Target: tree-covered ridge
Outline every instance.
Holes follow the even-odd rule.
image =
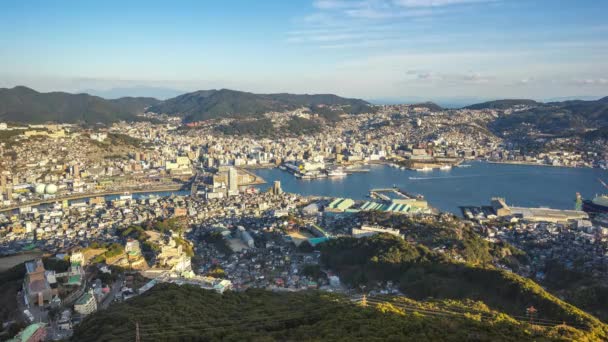
[[[419,244],[414,244],[393,235],[378,235],[361,239],[349,238],[339,238],[323,244],[321,248],[323,263],[329,268],[338,272],[344,281],[353,286],[365,285],[372,289],[376,284],[391,281],[398,285],[400,290],[407,296],[416,299],[436,298],[455,299],[471,299],[481,301],[494,309],[511,315],[520,316],[525,314],[525,309],[533,305],[538,310],[540,318],[566,322],[578,327],[583,327],[590,335],[599,339],[608,337],[608,328],[596,318],[546,292],[542,287],[530,280],[512,273],[490,267],[484,267],[451,261],[446,255],[434,252]]]
[[[229,135],[247,135],[263,137],[269,137],[274,135],[276,131],[271,120],[266,118],[261,119],[247,120],[240,120],[232,121],[231,123],[217,126],[216,130],[224,134]]]
[[[375,303],[371,301],[367,307],[352,304],[347,298],[340,295],[313,291],[292,293],[276,293],[260,290],[249,290],[245,292],[227,292],[222,295],[190,286],[160,284],[143,295],[87,317],[76,329],[72,341],[117,341],[134,340],[137,323],[141,340],[168,341],[184,340],[235,341],[388,341],[462,341],[467,340],[490,341],[550,341],[584,337],[581,332],[563,327],[549,328],[533,327],[492,311],[480,303],[451,301],[417,302],[399,298],[393,303]],[[447,310],[473,309],[478,315],[436,315],[429,312],[447,312]],[[400,308],[403,303],[416,306],[417,310],[407,311]],[[482,320],[479,311],[487,314]]]
[[[85,123],[89,124],[100,123],[110,123],[122,120],[133,121],[139,120],[136,114],[143,113],[145,108],[160,101],[152,98],[123,98],[112,100],[107,100],[100,97],[83,94],[73,94],[62,92],[41,93],[27,87],[19,86],[9,89],[0,87],[0,121],[5,121],[21,123],[43,123],[47,122],[68,123]]]
[[[425,102],[413,104],[409,107],[416,108],[422,108],[432,112],[438,112],[444,110],[441,106],[433,102],[432,102],[428,101],[430,102]]]
[[[477,110],[488,109],[507,109],[518,105],[533,106],[541,104],[541,103],[528,99],[505,99],[501,100],[496,100],[470,105],[463,108],[468,109]]]
[[[415,219],[402,215],[395,215],[390,213],[373,211],[360,213],[358,218],[369,224],[395,228],[399,229],[406,239],[421,245],[429,249],[439,251],[449,259],[463,261],[475,265],[501,264],[517,270],[521,263],[527,261],[527,257],[524,252],[506,243],[491,243],[485,240],[473,230],[472,225],[449,214],[444,214],[437,217],[431,216],[419,219]]]
[[[253,119],[235,120],[227,124],[217,126],[214,130],[226,135],[245,135],[259,137],[272,137],[290,135],[298,136],[306,134],[315,134],[323,131],[323,125],[319,120],[302,118],[303,117],[293,116],[288,119],[285,125],[275,126],[271,120],[267,118]]]
[[[469,106],[468,109],[507,109],[519,105],[526,105],[530,108],[499,117],[488,125],[490,129],[499,134],[512,134],[518,130],[531,128],[543,133],[562,135],[574,133],[583,133],[590,129],[595,129],[608,126],[608,102],[604,99],[594,101],[586,101],[578,100],[559,102],[541,103],[530,100],[504,100]]]
[[[151,112],[182,116],[186,122],[192,122],[218,118],[236,118],[261,117],[264,113],[285,111],[305,107],[332,106],[340,106],[343,111],[354,114],[373,111],[372,107],[364,100],[344,98],[330,94],[308,95],[284,94],[257,94],[226,89],[220,90],[208,90],[189,93],[170,99],[150,108]]]

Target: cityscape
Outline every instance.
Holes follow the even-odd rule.
[[[605,18],[597,17],[607,6],[584,1],[567,9],[588,19],[575,27],[556,25],[566,9],[513,1],[464,1],[320,0],[283,4],[263,2],[257,10],[248,5],[184,3],[180,10],[157,4],[126,4],[101,37],[96,25],[121,4],[40,4],[36,10],[17,3],[4,4],[6,21],[21,18],[31,32],[44,32],[37,19],[60,37],[47,62],[19,59],[20,48],[31,52],[40,39],[20,27],[7,42],[12,52],[0,62],[0,115],[0,341],[307,341],[311,340],[478,341],[607,341],[608,337],[608,94],[606,54]],[[550,40],[529,56],[522,52],[509,58],[471,55],[467,63],[449,42],[441,43],[449,69],[433,72],[436,48],[396,38],[423,27],[439,35],[473,37],[489,52],[501,51],[485,32],[474,31],[456,19],[477,18],[488,12],[479,22],[511,38],[521,33],[500,20],[528,25],[530,39],[554,32],[586,43],[560,42],[570,55],[554,55]],[[116,55],[108,55],[93,44],[90,52],[108,60],[89,64],[81,51],[61,62],[62,45],[89,47],[74,32],[76,18],[92,21],[81,28]],[[218,55],[195,60],[210,24],[192,19],[196,13],[218,24]],[[121,31],[151,50],[133,59],[130,49],[104,35]],[[309,11],[286,22],[288,49],[275,46],[277,26],[296,9]],[[171,32],[185,36],[173,39],[133,14],[145,14],[150,21],[176,23]],[[508,40],[505,46],[524,52],[528,43]],[[392,80],[396,61],[403,59],[400,80]],[[461,74],[460,67],[472,68],[477,62],[484,71]],[[57,11],[61,24],[54,28],[50,16]],[[258,60],[261,45],[267,47],[265,62]],[[454,25],[454,33],[439,23],[440,18]],[[518,71],[537,72],[523,81]],[[541,30],[527,20],[536,20],[550,31]],[[156,54],[170,54],[171,63]],[[393,54],[400,45],[405,55]],[[406,57],[424,52],[425,58]],[[192,30],[202,35],[196,43]]]

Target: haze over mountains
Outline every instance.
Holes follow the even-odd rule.
[[[189,93],[165,101],[150,108],[152,112],[181,116],[188,122],[225,117],[256,117],[268,112],[291,110],[303,107],[329,106],[335,105],[347,106],[347,112],[353,114],[370,111],[371,107],[368,102],[358,99],[343,98],[332,94],[300,95],[283,93],[275,94],[256,94],[226,89],[219,90],[206,90]]]
[[[148,111],[182,117],[187,122],[191,122],[219,118],[258,118],[268,112],[291,110],[305,107],[327,119],[335,120],[337,114],[355,114],[373,111],[373,105],[361,99],[346,98],[331,94],[302,95],[285,93],[269,94],[258,94],[227,89],[213,90],[202,90],[184,94],[164,101],[149,97],[126,97],[115,99],[107,99],[87,94],[73,94],[62,92],[41,93],[23,86],[18,86],[13,88],[0,88],[0,121],[23,123],[40,123],[49,122],[72,123],[110,123],[122,120],[139,120],[138,114]],[[516,129],[523,124],[536,126],[541,131],[547,133],[579,132],[608,126],[608,96],[594,101],[574,100],[544,103],[526,99],[514,99],[490,101],[464,107],[468,109],[506,109],[515,106],[526,106],[525,110],[519,111],[507,116],[501,116],[489,127],[497,133]],[[415,105],[433,111],[441,111],[443,107],[431,102],[426,102]]]
[[[92,123],[109,123],[124,120],[137,120],[136,115],[143,112],[146,107],[161,102],[157,99],[146,97],[128,97],[112,100],[86,94],[73,94],[62,92],[41,93],[23,86],[19,86],[9,89],[0,87],[0,121],[24,123],[41,123],[48,122],[71,123],[81,122]]]

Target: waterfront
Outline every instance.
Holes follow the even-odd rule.
[[[608,179],[608,171],[599,169],[550,167],[506,164],[496,164],[481,162],[469,162],[470,167],[424,172],[398,169],[383,165],[369,166],[370,172],[353,174],[346,177],[311,180],[299,180],[292,175],[279,169],[266,169],[254,170],[257,174],[266,180],[268,186],[276,180],[280,180],[284,190],[305,195],[314,195],[366,199],[370,189],[396,186],[410,193],[423,194],[431,206],[460,215],[459,206],[472,205],[487,205],[492,197],[504,197],[508,204],[522,206],[538,207],[542,206],[560,209],[574,209],[575,192],[579,192],[586,198],[592,198],[599,193],[605,192],[597,178]]]

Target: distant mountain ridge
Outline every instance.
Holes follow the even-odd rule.
[[[334,106],[332,105],[345,106],[345,112],[354,114],[373,110],[369,103],[364,100],[340,97],[332,94],[301,95],[284,93],[270,94],[257,94],[226,89],[218,90],[203,90],[181,95],[149,108],[151,112],[161,113],[183,117],[186,122],[190,122],[216,118],[227,118],[258,117],[265,113],[275,111],[293,110],[301,107]]]
[[[540,104],[539,102],[529,99],[504,99],[500,100],[488,101],[486,102],[470,105],[463,108],[468,109],[475,110],[490,109],[506,109],[518,105],[527,105],[532,106]]]
[[[107,100],[100,97],[83,94],[73,94],[62,92],[41,93],[24,86],[19,86],[12,88],[0,88],[0,121],[5,121],[23,123],[43,123],[47,122],[70,123],[109,123],[122,120],[133,121],[137,120],[136,115],[144,112],[146,107],[161,102],[153,98],[140,97],[136,98],[121,98],[113,100]]]
[[[427,101],[429,102],[417,103],[412,105],[409,107],[416,108],[425,108],[432,112],[436,112],[444,110],[441,106],[433,102]]]
[[[504,100],[492,101],[465,107],[468,109],[507,109],[519,105],[526,105],[531,107],[525,110],[516,112],[509,115],[499,117],[489,125],[491,129],[497,133],[507,132],[511,132],[523,127],[525,125],[532,126],[539,131],[543,133],[564,135],[562,134],[579,133],[584,132],[590,129],[596,129],[602,127],[608,127],[608,96],[600,99],[588,101],[580,100],[571,100],[560,102],[552,102],[544,103],[531,100]]]

